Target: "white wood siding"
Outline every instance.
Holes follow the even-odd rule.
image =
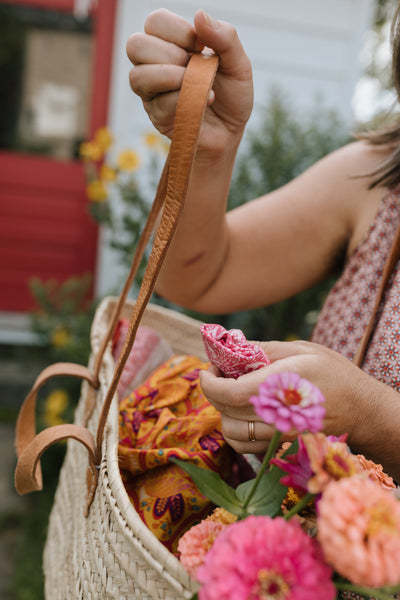
[[[373,0],[235,0],[204,1],[201,6],[215,18],[229,21],[235,26],[253,66],[256,107],[265,104],[270,86],[278,86],[286,91],[295,104],[301,109],[312,106],[317,97],[337,110],[345,119],[352,119],[351,101],[355,85],[360,73],[359,56],[365,32],[372,20]],[[146,16],[161,6],[178,13],[191,20],[199,5],[198,0],[120,0],[116,37],[113,86],[111,101],[110,124],[122,139],[131,140],[132,132],[139,133],[139,129],[148,128],[148,122],[140,103],[129,90],[127,77],[130,65],[125,53],[125,42],[133,31],[142,31]]]

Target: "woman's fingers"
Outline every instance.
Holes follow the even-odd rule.
[[[316,345],[311,342],[299,340],[288,342],[275,341],[263,342],[254,342],[263,349],[272,363],[279,360],[293,356],[308,354],[316,354]]]
[[[141,65],[158,64],[174,64],[184,66],[187,64],[190,54],[184,49],[170,42],[165,41],[153,36],[141,33],[133,33],[128,40],[126,48],[128,57],[135,66]]]
[[[273,434],[273,428],[260,420],[253,415],[253,418],[248,420],[234,418],[227,415],[221,415],[222,427],[222,431],[225,438],[242,442],[252,442],[254,439],[259,442],[264,441],[262,442],[271,441]]]
[[[270,444],[275,430],[273,427],[257,419],[259,417],[247,420],[236,418],[221,414],[222,433],[227,443],[239,453],[243,454],[247,453],[252,454],[261,454],[265,452]],[[287,441],[293,441],[297,436],[297,432],[294,430],[284,434],[283,440]]]
[[[139,65],[131,69],[129,76],[130,85],[133,91],[145,102],[150,101],[160,94],[178,91],[180,89],[185,71],[184,67],[166,64],[161,65],[155,64],[149,65]]]
[[[199,39],[204,45],[212,49],[220,57],[220,72],[239,80],[251,78],[251,66],[248,58],[238,37],[236,29],[229,23],[212,19],[209,15],[202,10],[199,10],[194,17],[194,23],[196,32]]]
[[[232,411],[239,411],[245,418],[254,416],[253,406],[249,402],[249,397],[258,393],[259,384],[265,381],[266,376],[265,371],[266,367],[253,372],[237,379],[227,378],[219,376],[213,370],[203,371],[200,372],[200,384],[203,391],[208,400],[221,412],[225,414],[232,414]]]
[[[248,453],[252,453],[256,454],[264,452],[268,446],[272,437],[272,429],[267,425],[261,422],[253,420],[246,421],[246,420],[232,418],[225,415],[221,415],[222,433],[227,443],[232,447],[240,454]]]
[[[182,17],[163,8],[151,13],[147,18],[145,24],[145,32],[150,35],[172,43],[190,52],[203,50],[203,46],[199,41],[194,27]]]

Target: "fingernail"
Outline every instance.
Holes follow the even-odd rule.
[[[215,20],[205,11],[202,8],[201,11],[203,15],[203,17],[207,25],[212,28],[215,28],[217,24]]]

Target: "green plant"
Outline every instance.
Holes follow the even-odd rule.
[[[109,246],[118,253],[121,265],[129,270],[135,250],[152,202],[161,169],[161,160],[167,149],[167,142],[157,134],[149,133],[144,138],[144,143],[149,151],[145,165],[141,165],[140,154],[135,150],[129,148],[118,152],[113,148],[114,142],[110,131],[106,128],[101,128],[95,134],[92,140],[81,145],[80,154],[85,166],[87,179],[87,195],[89,202],[89,210],[94,219],[106,229]],[[149,254],[149,248],[146,248],[135,282],[139,283],[142,279]]]
[[[90,298],[90,289],[92,285],[92,274],[85,274],[81,276],[73,277],[61,283],[54,280],[41,281],[38,277],[32,278],[30,282],[31,291],[38,306],[37,310],[32,313],[31,318],[32,330],[38,337],[43,348],[48,352],[50,361],[61,361],[76,362],[85,364],[88,358],[90,346],[90,327],[94,312],[95,304]]]
[[[41,351],[48,364],[59,362],[69,362],[87,365],[90,351],[90,330],[96,303],[89,298],[89,292],[92,285],[92,277],[89,273],[81,276],[73,277],[62,283],[52,280],[42,281],[38,278],[32,278],[30,282],[32,293],[38,305],[38,309],[31,315],[32,330],[37,335],[41,345]],[[69,377],[60,377],[46,383],[39,396],[38,403],[38,410],[40,426],[48,426],[58,424],[64,421],[69,422],[73,419],[73,413],[79,396],[81,383],[78,379]]]

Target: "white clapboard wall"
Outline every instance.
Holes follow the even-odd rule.
[[[126,56],[126,42],[131,33],[143,30],[146,15],[162,6],[191,20],[197,9],[201,7],[214,18],[229,21],[236,27],[243,45],[252,62],[255,93],[255,107],[248,128],[254,127],[261,107],[265,106],[271,89],[278,88],[283,91],[298,112],[311,110],[317,100],[328,107],[333,107],[345,122],[352,122],[352,98],[355,86],[361,74],[360,55],[365,35],[372,22],[374,0],[206,0],[200,3],[196,0],[119,0],[115,37],[109,119],[109,124],[120,147],[133,146],[145,152],[141,141],[144,134],[151,130],[151,125],[141,103],[129,89],[128,74],[131,66]],[[115,281],[116,266],[115,260],[103,241],[100,251],[97,289],[100,295],[107,292]]]

